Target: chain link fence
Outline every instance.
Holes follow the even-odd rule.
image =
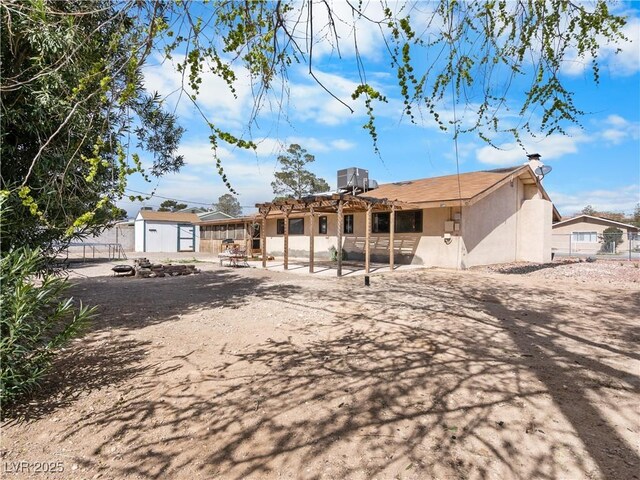
[[[570,234],[552,234],[552,251],[555,257],[596,257],[603,258],[636,260],[640,259],[640,233],[612,233],[581,232]]]

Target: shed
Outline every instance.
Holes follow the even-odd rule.
[[[193,213],[171,212],[161,212],[146,210],[141,210],[135,220],[135,252],[195,252],[199,250],[200,235],[199,228],[195,225],[199,220],[198,216]]]

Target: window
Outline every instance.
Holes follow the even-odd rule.
[[[406,211],[396,212],[395,217],[394,233],[405,233],[422,232],[422,223],[423,215],[421,210],[414,211]],[[383,212],[381,213],[374,213],[372,216],[372,231],[375,233],[390,233],[390,212]]]
[[[401,211],[396,213],[394,229],[396,233],[407,233],[422,232],[422,213],[421,209],[416,211]]]
[[[304,218],[289,218],[289,235],[304,235]],[[284,219],[277,219],[277,235],[284,235]]]
[[[344,218],[343,234],[353,234],[354,230],[354,216],[352,215],[345,215]]]
[[[327,216],[320,216],[319,219],[318,233],[326,235],[328,230],[328,221]]]
[[[598,237],[597,232],[572,232],[572,241],[576,243],[598,243]]]
[[[374,213],[372,216],[372,231],[375,233],[390,233],[390,212],[384,212],[382,213]]]

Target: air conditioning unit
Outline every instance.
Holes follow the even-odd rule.
[[[337,186],[338,190],[365,190],[371,188],[369,185],[368,170],[355,167],[339,170],[337,173]]]

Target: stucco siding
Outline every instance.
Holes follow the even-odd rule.
[[[455,237],[447,245],[443,238],[446,219],[450,221],[453,209],[445,208],[422,209],[423,223],[423,231],[419,233],[395,233],[394,238],[394,263],[448,267],[455,268],[458,264],[460,255],[459,251],[460,247],[459,238]],[[364,260],[366,215],[364,212],[349,212],[345,215],[354,215],[354,234],[343,234],[343,248],[347,253],[347,259],[359,261]],[[327,234],[318,234],[318,215],[314,221],[314,243],[315,259],[329,259],[331,247],[337,248],[337,214],[327,214]],[[304,235],[289,235],[289,258],[308,259],[309,251],[310,219],[306,215],[304,226]],[[389,233],[370,233],[370,249],[372,261],[383,263],[389,262]],[[284,256],[284,236],[276,233],[277,223],[276,219],[268,219],[266,230],[267,254],[279,257]],[[292,215],[292,219],[301,217]]]
[[[569,222],[556,226],[554,225],[552,231],[552,246],[554,250],[579,254],[580,253],[593,253],[598,251],[602,246],[601,236],[606,228],[613,227],[620,229],[623,233],[623,242],[628,241],[628,229],[623,226],[610,224],[605,221],[598,221],[598,219],[592,219],[588,218]],[[593,242],[577,241],[572,235],[578,232],[584,233],[589,232],[596,232],[598,241]]]
[[[512,184],[507,183],[491,194],[485,197],[470,207],[463,208],[462,221],[462,233],[464,241],[463,254],[463,267],[500,263],[505,263],[515,261],[517,257],[517,241],[518,221],[517,214],[521,188],[520,182],[516,179]]]

